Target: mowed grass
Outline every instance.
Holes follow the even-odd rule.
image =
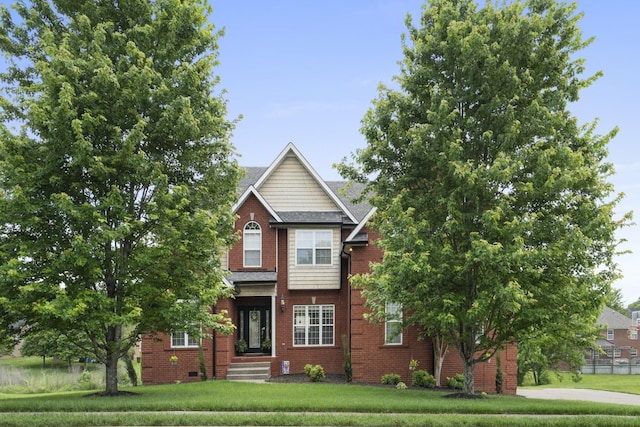
[[[450,392],[419,389],[399,390],[389,386],[372,386],[349,384],[297,383],[238,383],[220,380],[203,382],[122,388],[135,394],[109,398],[94,396],[88,391],[72,391],[49,393],[3,394],[0,386],[0,426],[29,426],[184,425],[261,425],[386,426],[390,425],[407,426],[571,426],[575,425],[614,426],[640,425],[640,407],[579,402],[537,400],[513,396],[500,396],[490,395],[482,399],[453,399],[443,397]],[[574,384],[566,378],[563,384]]]
[[[559,388],[590,389],[635,394],[640,394],[640,375],[603,375],[583,374],[580,381],[576,382],[572,381],[570,375],[562,375],[560,378],[551,374],[551,384],[536,386],[527,386],[524,388]]]

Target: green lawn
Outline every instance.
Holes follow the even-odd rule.
[[[219,380],[214,381],[130,388],[121,388],[136,394],[112,398],[89,396],[89,391],[73,391],[49,393],[4,393],[0,386],[0,426],[50,426],[121,425],[263,425],[386,426],[390,425],[407,426],[417,425],[428,426],[571,426],[575,425],[614,426],[639,425],[640,407],[579,402],[537,400],[511,396],[490,396],[474,400],[445,398],[448,392],[419,389],[397,390],[392,387],[314,383],[299,384],[287,383],[237,383]],[[586,376],[578,385],[585,386],[589,380]],[[572,386],[571,380],[564,380],[562,385]],[[23,362],[26,369],[36,369]]]

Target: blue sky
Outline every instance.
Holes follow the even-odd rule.
[[[418,18],[423,1],[417,0],[280,0],[276,1],[242,0],[209,0],[215,9],[210,19],[218,28],[225,27],[226,34],[220,41],[220,65],[216,73],[221,77],[221,87],[226,89],[230,117],[244,116],[239,121],[232,140],[241,156],[240,162],[245,166],[268,166],[288,142],[293,142],[322,177],[328,180],[341,179],[332,165],[366,144],[359,131],[360,121],[376,96],[378,83],[389,84],[399,70],[397,63],[402,57],[400,37],[406,30],[404,22],[407,12]],[[582,92],[580,101],[570,108],[582,123],[599,118],[599,133],[605,133],[617,125],[621,130],[609,146],[609,161],[614,164],[617,172],[611,179],[617,190],[627,195],[619,207],[619,213],[633,210],[640,216],[640,145],[635,142],[640,132],[639,102],[640,96],[640,33],[637,22],[640,11],[640,0],[578,0],[578,10],[586,13],[580,24],[584,38],[595,36],[596,40],[579,55],[587,59],[587,75],[601,70],[605,75]],[[623,230],[619,236],[629,241],[620,247],[635,253],[618,256],[617,261],[624,277],[613,285],[622,290],[623,302],[628,304],[640,298],[640,230],[635,226]]]

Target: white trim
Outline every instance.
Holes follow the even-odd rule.
[[[356,235],[360,233],[362,229],[366,226],[366,224],[376,211],[378,209],[374,207],[368,212],[362,220],[357,226],[349,235],[345,240],[345,242],[349,242],[350,240],[354,239]]]
[[[262,266],[262,228],[258,222],[253,220],[246,222],[243,228],[242,240],[243,250],[243,267],[248,268],[258,268]],[[247,235],[247,227],[251,224],[255,224],[258,228],[249,230],[251,235],[258,236],[258,249],[247,249],[246,245],[247,241],[246,237]],[[247,265],[246,258],[247,250],[252,251],[258,251],[259,253],[258,263],[255,265]]]
[[[325,193],[349,218],[352,222],[357,223],[356,219],[354,216],[331,189],[299,151],[291,141],[272,163],[259,179],[254,184],[255,188],[259,189],[270,176],[280,165],[291,151],[296,156],[303,166]]]
[[[240,197],[237,202],[232,206],[233,213],[236,213],[237,211],[252,193],[265,208],[272,217],[278,222],[283,222],[283,221],[273,208],[269,204],[257,190],[253,185],[250,185]]]

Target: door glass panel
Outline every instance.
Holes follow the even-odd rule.
[[[260,317],[260,310],[251,310],[249,313],[249,348],[261,348],[260,330],[261,326]]]

